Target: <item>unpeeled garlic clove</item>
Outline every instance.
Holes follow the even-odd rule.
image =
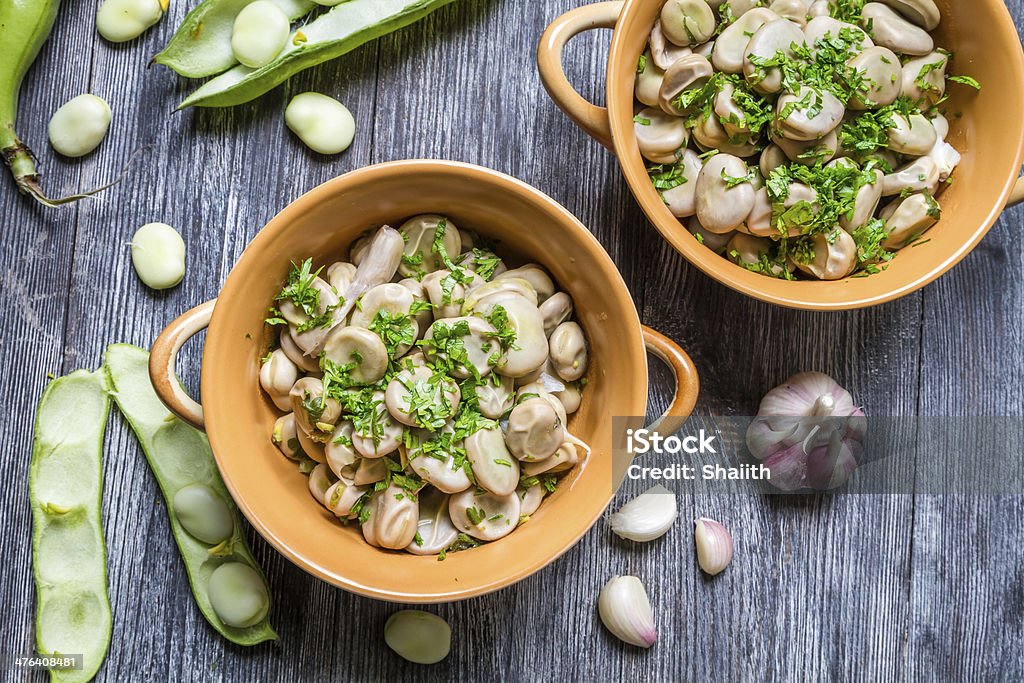
[[[652,609],[645,589],[639,578],[632,576],[615,576],[606,583],[599,596],[598,607],[600,617],[605,626],[611,633],[624,642],[640,647],[649,648],[657,641],[657,632],[654,622]]]
[[[643,542],[651,541],[665,535],[677,518],[677,507],[675,495],[663,486],[659,485],[651,488],[628,502],[608,519],[613,532],[622,538]]]
[[[723,571],[731,562],[733,555],[733,540],[731,534],[725,526],[714,520],[707,518],[699,518],[695,523],[695,540],[698,563],[701,569],[709,575],[716,575]]]

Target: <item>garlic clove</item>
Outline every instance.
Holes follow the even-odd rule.
[[[731,535],[724,525],[714,520],[707,518],[699,518],[695,523],[695,540],[698,563],[701,569],[709,575],[716,575],[723,571],[731,562],[733,555],[733,540]]]
[[[640,647],[649,648],[657,641],[657,632],[654,622],[652,609],[645,588],[640,580],[633,576],[615,576],[606,583],[599,596],[598,609],[600,617],[605,626],[611,633],[624,642]]]
[[[608,519],[613,532],[621,538],[642,542],[652,541],[666,534],[677,518],[677,506],[675,494],[663,486],[659,485],[651,488],[628,502]]]

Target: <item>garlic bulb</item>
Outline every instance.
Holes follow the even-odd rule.
[[[862,410],[854,404],[852,395],[830,377],[822,373],[810,372],[796,375],[767,393],[761,402],[757,416],[748,428],[746,440],[750,453],[772,471],[768,482],[780,490],[791,491],[805,488],[828,490],[844,485],[858,465],[867,426],[866,418]]]
[[[609,518],[609,523],[613,532],[622,538],[636,541],[645,542],[659,538],[669,531],[677,516],[676,496],[664,486],[658,485],[649,489],[627,503]]]
[[[731,535],[724,525],[714,520],[707,518],[701,518],[695,521],[695,541],[698,563],[701,569],[709,575],[716,575],[723,571],[731,562],[733,555],[733,540]]]
[[[615,576],[606,583],[599,596],[598,607],[600,618],[611,633],[624,642],[649,649],[657,640],[657,632],[654,622],[652,609],[644,586],[638,578],[633,576]]]

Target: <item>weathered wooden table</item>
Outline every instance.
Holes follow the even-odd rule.
[[[458,1],[414,26],[298,76],[248,107],[171,113],[190,86],[164,68],[145,66],[194,3],[174,3],[164,21],[135,43],[113,47],[96,36],[93,3],[67,3],[23,91],[20,128],[39,154],[50,190],[69,193],[110,180],[134,150],[149,146],[122,184],[97,199],[59,210],[41,209],[0,181],[3,292],[0,367],[7,418],[0,530],[1,649],[21,655],[33,652],[33,606],[26,485],[35,404],[49,374],[99,366],[106,343],[126,340],[146,347],[173,316],[215,294],[249,239],[286,203],[331,177],[374,162],[415,157],[449,158],[482,164],[519,177],[557,198],[593,230],[622,270],[644,322],[682,341],[700,367],[703,389],[699,412],[751,414],[763,392],[798,370],[825,370],[850,387],[871,415],[1024,414],[1024,251],[1020,247],[1024,212],[1009,210],[979,247],[957,268],[924,291],[873,310],[830,315],[794,312],[754,302],[708,280],[667,247],[636,207],[611,155],[581,134],[548,100],[535,73],[534,49],[544,25],[573,4],[571,0]],[[115,633],[101,678],[108,680],[550,680],[895,680],[1024,679],[1024,572],[1019,539],[1024,530],[1023,498],[898,495],[778,498],[683,495],[680,523],[658,543],[635,547],[612,536],[603,521],[554,565],[513,587],[480,599],[432,608],[451,622],[455,641],[449,659],[429,669],[406,664],[383,645],[382,625],[397,606],[356,597],[305,575],[250,531],[249,538],[270,579],[280,642],[244,650],[216,636],[194,607],[155,482],[121,419],[112,413],[106,445],[104,506]],[[340,98],[355,114],[359,131],[352,149],[337,158],[312,155],[284,128],[283,109],[292,94],[315,89]],[[603,582],[615,572],[643,576],[654,603],[661,641],[649,652],[623,646],[601,627],[594,604]],[[98,152],[77,163],[57,159],[45,143],[47,118],[58,105],[84,91],[104,96],[115,111],[111,134]],[[165,294],[147,290],[132,272],[127,242],[137,226],[156,219],[178,226],[188,246],[188,274],[183,284]],[[696,569],[689,520],[703,513],[724,520],[737,535],[736,561],[722,576],[709,581]],[[600,100],[608,32],[580,37],[567,52],[567,69],[584,94]],[[179,366],[197,390],[200,344],[192,342]],[[672,388],[667,373],[654,365],[653,406],[662,406]],[[1019,26],[1024,26],[1024,1],[1008,1]]]

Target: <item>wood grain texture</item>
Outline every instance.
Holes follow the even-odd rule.
[[[798,370],[823,370],[843,382],[874,415],[1024,414],[1024,252],[1018,247],[1024,213],[1011,209],[965,263],[919,294],[872,310],[828,315],[787,311],[744,298],[701,275],[664,244],[633,201],[612,156],[577,130],[545,96],[533,56],[541,30],[573,1],[460,0],[415,25],[295,77],[248,107],[170,113],[191,85],[165,69],[145,67],[189,9],[173,2],[167,18],[140,39],[124,46],[108,46],[94,32],[95,3],[66,3],[23,92],[21,130],[34,144],[52,192],[74,192],[113,178],[137,149],[142,151],[123,183],[95,200],[57,211],[41,210],[0,183],[0,275],[3,283],[0,370],[13,433],[3,459],[10,484],[0,492],[0,541],[3,650],[26,655],[34,646],[27,482],[33,408],[48,375],[100,364],[106,343],[123,340],[146,346],[173,316],[215,294],[250,239],[284,204],[331,177],[370,163],[413,157],[449,158],[482,164],[521,178],[553,196],[589,226],[619,265],[644,322],[680,341],[694,358],[703,379],[700,415],[749,415],[765,391]],[[451,657],[431,668],[416,667],[394,656],[383,643],[382,624],[398,607],[348,594],[303,574],[250,531],[249,540],[271,583],[280,642],[245,649],[218,638],[196,610],[171,537],[159,491],[134,440],[116,415],[108,430],[104,505],[115,635],[101,679],[158,681],[423,680],[1021,680],[1024,676],[1024,571],[1017,539],[1024,531],[1023,499],[912,495],[823,497],[679,496],[681,520],[665,538],[643,547],[611,536],[604,520],[553,566],[500,593],[431,609],[450,621],[455,635]],[[354,111],[358,132],[353,148],[336,158],[310,154],[283,126],[283,108],[292,95],[307,89],[336,96]],[[638,574],[648,586],[662,638],[650,652],[624,646],[602,629],[595,600],[607,577]],[[45,144],[45,122],[57,106],[82,91],[105,96],[114,108],[114,130],[97,152],[79,161],[58,159]],[[127,244],[137,226],[156,219],[175,224],[188,244],[187,280],[169,293],[153,293],[132,272]],[[736,532],[737,554],[730,570],[709,580],[696,569],[690,520],[703,514],[721,520]],[[609,32],[593,32],[570,42],[565,59],[570,78],[592,101],[601,101]],[[201,339],[188,344],[179,365],[188,388],[197,392]],[[665,369],[652,362],[651,411],[664,407],[673,387]],[[1007,2],[1019,26],[1024,26],[1024,2]]]

